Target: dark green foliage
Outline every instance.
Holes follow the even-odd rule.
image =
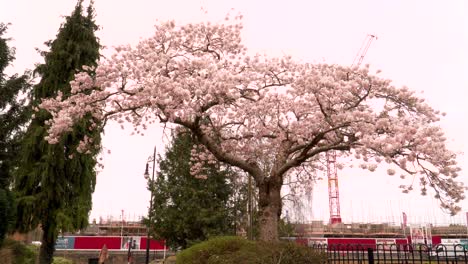
[[[280,219],[278,223],[278,231],[279,237],[291,237],[295,235],[295,229],[293,225],[288,221],[287,221],[283,218],[284,219]]]
[[[40,224],[44,232],[40,255],[40,263],[51,263],[55,241],[60,231],[70,231],[84,228],[88,222],[88,215],[92,205],[92,195],[94,191],[96,174],[95,170],[96,158],[100,145],[100,130],[87,130],[89,123],[97,123],[92,117],[86,116],[78,124],[74,126],[72,131],[63,136],[57,144],[51,145],[44,139],[47,134],[47,126],[46,121],[52,116],[44,110],[39,110],[35,115],[28,129],[23,143],[22,164],[15,181],[15,189],[18,195],[17,228],[22,231],[27,231],[35,228]],[[65,98],[70,94],[71,88],[69,83],[77,72],[83,70],[83,66],[96,66],[99,56],[99,43],[94,32],[99,28],[94,24],[92,1],[87,11],[87,15],[83,14],[82,0],[80,0],[73,12],[62,25],[55,40],[47,43],[51,51],[42,53],[45,60],[44,64],[37,66],[35,72],[41,75],[41,81],[33,88],[33,105],[37,106],[44,98],[56,97],[61,92]],[[84,136],[93,139],[94,146],[88,153],[77,153],[77,147]]]
[[[2,260],[7,261],[4,263],[10,263],[6,260],[10,260],[16,264],[34,264],[37,256],[37,248],[34,246],[27,246],[20,242],[9,239],[6,239],[4,244],[0,249],[0,256]]]
[[[82,8],[82,0],[79,0],[71,16],[65,17],[66,21],[61,27],[55,40],[44,43],[50,48],[50,52],[41,52],[45,59],[45,63],[37,66],[35,72],[41,76],[41,83],[35,87],[34,92],[35,101],[39,103],[39,99],[53,97],[55,97],[59,91],[63,93],[65,98],[69,95],[71,89],[69,83],[74,77],[75,73],[82,70],[83,65],[92,66],[96,66],[100,55],[99,51],[100,45],[95,33],[98,28],[94,21],[94,13],[92,0],[87,10],[87,15],[84,16]]]
[[[259,264],[299,264],[316,264],[327,263],[326,255],[309,248],[289,242],[265,242],[261,241],[257,242],[251,241],[238,237],[218,237],[193,246],[177,254],[177,264],[236,264],[240,263]]]
[[[54,257],[53,262],[53,264],[73,264],[73,261],[69,259],[61,257]]]
[[[2,243],[4,239],[7,232],[14,226],[15,216],[14,198],[12,193],[9,189],[5,188],[0,188],[0,220],[1,218],[0,225],[0,248],[2,245]]]
[[[190,174],[190,152],[194,143],[189,133],[180,133],[173,140],[172,145],[166,152],[165,159],[160,161],[160,172],[155,183],[152,217],[152,229],[158,237],[166,239],[168,245],[174,248],[180,247],[185,248],[190,245],[216,235],[234,234],[236,226],[234,222],[234,209],[238,209],[233,200],[233,191],[232,180],[235,175],[229,168],[223,167],[218,164],[205,164],[204,169],[207,175],[207,179],[199,179]]]
[[[29,78],[27,74],[20,75],[7,76],[4,72],[6,68],[14,59],[14,50],[8,47],[7,39],[3,37],[7,29],[7,25],[0,23],[0,246],[6,234],[13,226],[15,216],[14,197],[10,189],[13,173],[18,167],[20,147],[20,143],[24,133],[24,126],[29,120],[30,116],[30,112],[27,106],[28,93],[30,86],[28,82]]]

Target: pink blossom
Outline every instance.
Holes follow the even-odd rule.
[[[367,66],[362,68],[323,64],[311,64],[293,61],[291,57],[273,58],[257,55],[249,57],[241,41],[240,31],[242,27],[238,18],[225,24],[193,24],[178,26],[172,21],[157,25],[154,36],[143,40],[135,47],[125,46],[117,47],[112,57],[101,60],[93,76],[85,71],[77,74],[71,83],[72,95],[64,100],[60,97],[43,101],[40,107],[52,113],[53,119],[50,123],[48,140],[52,144],[78,120],[87,113],[102,121],[113,120],[121,124],[130,123],[138,135],[144,131],[148,122],[172,123],[189,129],[200,143],[200,151],[192,154],[192,174],[203,177],[202,167],[197,164],[219,160],[241,169],[252,175],[258,184],[268,180],[281,182],[288,173],[308,174],[298,172],[302,166],[321,170],[320,157],[327,151],[334,150],[346,155],[353,155],[364,162],[362,167],[374,171],[381,160],[392,164],[405,175],[418,175],[423,189],[427,184],[435,190],[442,205],[455,213],[460,209],[456,204],[464,198],[464,187],[453,179],[458,176],[459,169],[456,165],[456,155],[446,148],[446,139],[438,124],[441,114],[433,109],[408,88],[392,86],[391,81],[370,74]],[[88,141],[84,140],[78,149],[85,152]],[[387,171],[390,176],[397,172],[392,169]],[[89,129],[98,129],[95,125]]]

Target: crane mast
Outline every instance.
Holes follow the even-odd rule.
[[[331,150],[326,153],[327,171],[328,184],[329,204],[330,219],[329,222],[331,224],[338,224],[342,223],[340,208],[339,190],[337,169],[336,168],[336,150]],[[351,67],[355,66],[358,67],[360,66],[373,40],[378,38],[374,35],[368,34],[362,44],[352,63]]]
[[[376,35],[368,34],[364,40],[358,52],[355,57],[351,66],[351,67],[355,66],[359,67],[362,63],[365,56],[373,40],[376,39],[377,41],[377,37]]]
[[[326,153],[327,163],[328,188],[329,198],[330,222],[330,224],[338,224],[342,222],[340,211],[339,195],[338,178],[336,167],[336,153],[334,150]]]

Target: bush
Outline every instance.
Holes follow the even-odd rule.
[[[177,264],[236,264],[240,263],[259,264],[317,264],[326,263],[326,256],[310,248],[289,242],[259,242],[249,241],[239,237],[218,237],[193,246],[177,254]]]
[[[170,256],[166,258],[163,262],[163,264],[176,264],[176,257],[174,256]]]
[[[15,240],[6,239],[3,244],[1,250],[4,252],[6,252],[5,255],[1,254],[3,261],[9,261],[4,259],[3,258],[4,257],[7,259],[12,259],[14,264],[34,264],[37,255],[37,251],[36,247],[32,246],[27,246],[20,242],[14,241]],[[4,262],[7,263],[9,262]]]
[[[53,263],[51,264],[73,264],[73,261],[62,257],[54,257],[53,259]]]

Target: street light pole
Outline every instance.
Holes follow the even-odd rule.
[[[155,169],[156,151],[156,147],[155,145],[153,155],[150,160],[146,163],[146,167],[145,171],[144,176],[147,180],[149,177],[149,166],[148,162],[152,161],[153,162],[152,171],[152,175],[149,187],[150,187],[150,195],[151,193],[150,199],[150,203],[148,217],[147,235],[146,246],[146,259],[144,263],[149,264],[149,259],[150,239],[150,225],[152,221],[153,194],[154,180]]]
[[[128,238],[127,245],[128,243],[128,251],[127,255],[128,263],[129,264],[132,262],[132,256],[131,252],[132,244],[132,238]]]

